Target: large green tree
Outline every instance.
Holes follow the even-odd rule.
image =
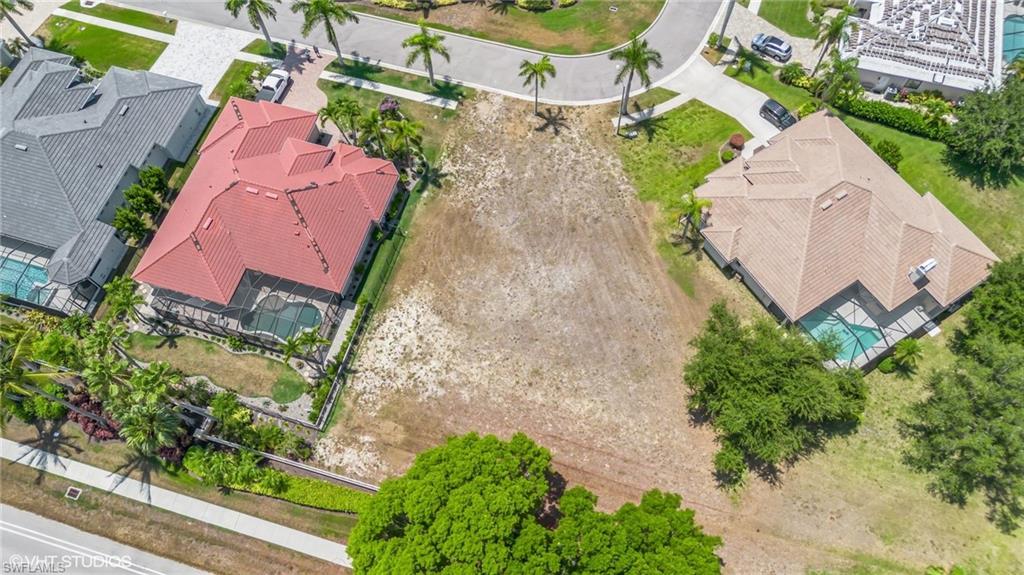
[[[350,538],[349,549],[357,572],[370,574],[411,573],[417,572],[482,574],[583,573],[621,574],[634,573],[719,573],[719,562],[713,551],[720,543],[717,538],[704,535],[693,519],[693,511],[679,509],[679,496],[648,492],[639,506],[628,504],[611,516],[594,510],[596,497],[581,487],[570,490],[559,501],[551,493],[551,454],[521,433],[506,441],[472,434],[449,439],[446,444],[420,454],[405,476],[387,480],[362,514]],[[561,516],[556,527],[542,520]]]
[[[773,466],[786,461],[825,438],[829,426],[857,422],[865,407],[866,389],[861,372],[855,368],[825,369],[823,362],[835,356],[834,346],[811,341],[796,330],[779,328],[774,322],[762,320],[744,326],[721,301],[714,304],[702,332],[692,343],[697,353],[685,366],[685,382],[693,391],[690,401],[691,408],[705,412],[717,432],[721,448],[715,459],[715,468],[723,482],[730,484],[741,481],[749,461],[758,467]]]
[[[225,9],[230,12],[236,19],[244,10],[253,28],[261,30],[263,34],[268,50],[272,51],[274,46],[273,41],[265,24],[264,17],[276,20],[276,7],[273,5],[281,1],[279,0],[226,0],[225,5]]]
[[[902,422],[903,431],[910,439],[905,461],[914,469],[931,475],[930,489],[944,500],[963,506],[973,493],[983,492],[991,518],[1002,530],[1013,531],[1024,519],[1024,382],[1024,344],[1001,342],[990,334],[979,339],[975,356],[961,356],[951,368],[933,373],[927,383],[930,394],[926,400],[912,407],[908,418]]]
[[[816,74],[825,56],[834,47],[849,40],[849,33],[851,29],[855,30],[857,25],[849,21],[849,17],[855,12],[852,6],[846,6],[833,16],[822,18],[818,24],[818,32],[814,47],[821,49],[819,56],[811,75]]]
[[[525,59],[521,62],[520,67],[519,76],[524,78],[524,86],[533,84],[535,99],[535,115],[539,115],[539,97],[540,89],[546,86],[547,77],[555,78],[557,72],[555,67],[548,55],[545,55],[535,62]]]
[[[974,291],[972,301],[963,309],[964,325],[955,335],[953,347],[958,354],[971,354],[977,351],[976,341],[982,336],[987,334],[1000,341],[1024,345],[1024,254],[1019,254],[1012,258],[1001,262],[993,266],[991,275],[983,285]]]
[[[974,167],[982,168],[982,179],[998,181],[1009,177],[1024,167],[1024,112],[1024,80],[1011,75],[998,90],[980,91],[966,95],[962,106],[956,110],[957,121],[953,126],[950,146],[960,157]]]
[[[621,63],[615,78],[615,85],[621,84],[626,79],[623,96],[620,105],[620,116],[627,112],[628,101],[634,76],[638,77],[645,88],[651,86],[650,70],[652,66],[660,69],[663,65],[661,53],[649,46],[647,41],[634,35],[628,44],[608,54],[610,59]]]
[[[435,87],[435,79],[432,59],[434,54],[442,57],[446,61],[450,61],[450,55],[444,43],[445,35],[431,33],[424,19],[419,21],[420,31],[416,34],[405,39],[402,44],[403,48],[410,49],[406,63],[407,67],[413,65],[417,60],[422,59],[428,75],[430,85]]]

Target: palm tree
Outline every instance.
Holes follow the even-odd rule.
[[[419,22],[420,32],[405,39],[402,44],[403,48],[412,48],[405,65],[410,66],[422,57],[429,77],[429,83],[433,87],[435,83],[432,59],[432,54],[438,54],[450,63],[450,55],[443,43],[445,36],[438,34],[432,34],[427,27],[425,21],[421,18]]]
[[[138,320],[140,316],[136,307],[144,304],[144,299],[136,290],[136,284],[129,276],[123,275],[113,279],[104,286],[108,306],[113,317],[118,318],[126,317],[132,319]]]
[[[524,78],[524,86],[534,83],[535,101],[535,115],[539,115],[539,90],[546,85],[546,81],[548,77],[554,78],[556,75],[556,68],[551,62],[549,56],[545,55],[536,62],[531,62],[525,59],[521,62],[519,76]]]
[[[610,53],[609,57],[613,60],[619,60],[623,62],[615,79],[615,85],[622,83],[623,79],[627,79],[620,107],[619,120],[627,111],[628,100],[634,75],[638,76],[644,89],[651,85],[649,69],[652,65],[659,69],[663,66],[661,54],[648,46],[648,42],[633,35],[629,44]]]
[[[301,30],[302,36],[306,37],[318,23],[322,25],[329,41],[334,48],[337,55],[341,55],[340,45],[333,24],[343,25],[350,22],[355,23],[359,21],[355,13],[345,6],[332,0],[296,0],[291,7],[293,13],[302,13],[304,18]]]
[[[302,347],[303,353],[307,356],[311,356],[313,352],[316,348],[330,343],[330,340],[323,337],[319,334],[319,326],[315,326],[302,332],[298,338],[298,342]]]
[[[299,354],[302,348],[301,336],[297,337],[293,335],[285,339],[281,347],[281,351],[285,363],[289,363],[292,358],[296,355]]]
[[[382,157],[387,155],[384,148],[385,144],[382,130],[384,121],[379,109],[375,108],[366,111],[357,121],[359,136],[358,140],[361,145],[366,146],[371,145],[376,148],[377,154]]]
[[[274,43],[264,22],[264,16],[276,21],[276,9],[274,4],[280,2],[280,0],[226,0],[225,7],[232,15],[236,19],[244,9],[252,26],[257,29],[261,30],[265,38],[268,50],[273,51],[274,47]]]
[[[11,14],[21,15],[23,10],[33,10],[34,4],[29,0],[0,0],[0,15],[6,18],[15,29],[19,33],[29,46],[35,45],[31,38],[26,34],[13,18]]]
[[[923,350],[919,341],[909,337],[898,341],[894,347],[893,356],[893,360],[898,367],[907,371],[913,371],[917,366],[919,360],[923,354]]]
[[[165,403],[144,403],[135,405],[126,410],[119,418],[121,425],[119,433],[129,447],[133,448],[146,455],[154,455],[162,447],[175,445],[181,426],[181,420],[169,405]]]
[[[829,66],[822,78],[818,88],[817,96],[824,102],[828,103],[837,100],[849,100],[855,98],[862,90],[858,68],[858,59],[852,57],[843,59],[837,50],[833,49]]]
[[[821,48],[819,58],[812,72],[812,77],[816,74],[825,56],[835,44],[849,41],[849,31],[858,29],[856,24],[848,21],[854,10],[852,6],[845,6],[838,14],[822,20],[819,24],[818,34],[814,47]]]
[[[1017,56],[1008,66],[1008,71],[1010,75],[1014,76],[1018,79],[1024,82],[1024,53]]]
[[[27,397],[37,392],[39,385],[52,380],[61,374],[55,370],[33,370],[28,367],[32,364],[32,344],[38,339],[39,331],[20,324],[12,324],[0,329],[0,428],[5,426],[11,415],[8,409],[10,401],[14,401],[13,396]]]
[[[348,96],[342,96],[332,100],[324,107],[318,111],[318,116],[322,127],[329,121],[335,125],[347,143],[352,144],[348,132],[354,132],[356,129],[356,120],[363,111],[362,106],[354,99]],[[343,120],[347,122],[347,125],[343,125]]]
[[[694,236],[698,236],[703,220],[703,214],[704,210],[710,208],[712,204],[711,200],[697,197],[694,190],[689,190],[683,194],[682,201],[682,208],[683,212],[682,216],[686,221],[682,237],[686,237],[691,228],[694,232]]]
[[[410,160],[412,156],[419,153],[422,143],[422,125],[417,122],[405,118],[397,120],[389,120],[385,122],[385,126],[390,132],[390,147],[396,157],[399,157],[405,161]]]

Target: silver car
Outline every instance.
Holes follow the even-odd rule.
[[[752,49],[758,52],[771,57],[780,62],[787,62],[792,56],[792,46],[780,38],[762,33],[758,33],[753,39],[751,43]]]

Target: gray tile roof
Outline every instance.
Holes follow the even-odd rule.
[[[66,55],[32,48],[0,89],[0,218],[0,234],[55,251],[48,268],[51,279],[70,284],[86,278],[113,232],[109,225],[97,220],[126,171],[141,166],[155,145],[167,147],[172,136],[196,104],[201,86],[147,72],[111,68],[103,79],[84,83]]]

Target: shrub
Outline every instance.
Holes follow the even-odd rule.
[[[731,149],[727,149],[722,152],[721,158],[723,162],[727,163],[731,161],[735,158],[735,152]]]
[[[851,129],[864,143],[870,147],[874,141],[868,134],[857,128],[853,127]]]
[[[286,475],[286,481],[284,491],[276,493],[259,485],[254,485],[243,490],[262,495],[267,495],[294,503],[325,510],[353,513],[358,513],[362,511],[373,495],[313,478],[290,476]]]
[[[416,10],[421,8],[416,0],[373,0],[374,3],[381,6],[405,10]]]
[[[880,372],[884,374],[890,374],[894,372],[896,368],[895,362],[890,355],[879,363],[877,367]]]
[[[577,2],[577,0],[558,0],[558,7],[562,8],[566,8],[575,5]]]
[[[779,79],[783,84],[795,85],[796,82],[807,77],[802,65],[796,62],[792,62],[784,66],[779,73]]]
[[[37,394],[32,394],[17,401],[9,396],[3,399],[5,405],[14,416],[26,423],[31,423],[38,420],[47,420],[54,421],[63,419],[68,410],[62,404]],[[44,381],[37,386],[48,394],[64,399],[66,396],[66,391],[62,386],[52,381]]]
[[[121,206],[115,211],[115,215],[113,221],[113,227],[125,238],[137,242],[141,241],[145,237],[149,230],[149,225],[140,214],[129,206]]]
[[[821,102],[818,100],[811,100],[801,105],[796,111],[797,117],[802,119],[820,110],[821,108]]]
[[[320,383],[316,389],[308,417],[311,422],[315,423],[319,420],[320,413],[324,406],[328,397],[331,387],[331,382],[328,380]]]
[[[248,347],[244,340],[237,336],[228,336],[226,340],[226,344],[230,350],[237,352],[243,351]]]
[[[138,184],[134,184],[125,189],[123,194],[128,206],[139,214],[143,214],[156,215],[160,210],[161,206],[160,199],[153,191]]]
[[[745,138],[743,134],[737,133],[733,133],[730,137],[728,142],[731,147],[737,150],[742,150],[745,144]]]
[[[167,182],[165,173],[159,166],[148,166],[140,171],[138,176],[140,185],[144,188],[149,190],[159,197],[163,197],[167,189]]]
[[[523,9],[533,11],[542,11],[550,9],[552,6],[552,0],[516,0],[516,6]]]
[[[0,85],[2,85],[4,81],[8,78],[12,71],[11,67],[3,66],[0,69]]]
[[[911,134],[946,143],[950,138],[950,128],[948,124],[930,124],[920,112],[911,108],[893,106],[885,102],[859,99],[845,100],[833,102],[839,110],[872,122],[878,123]]]
[[[235,97],[250,100],[254,99],[258,91],[258,90],[251,80],[247,78],[237,80],[229,85],[226,92],[226,97]]]
[[[894,170],[898,171],[899,164],[903,158],[902,152],[898,144],[890,140],[880,140],[871,147],[879,157]]]

